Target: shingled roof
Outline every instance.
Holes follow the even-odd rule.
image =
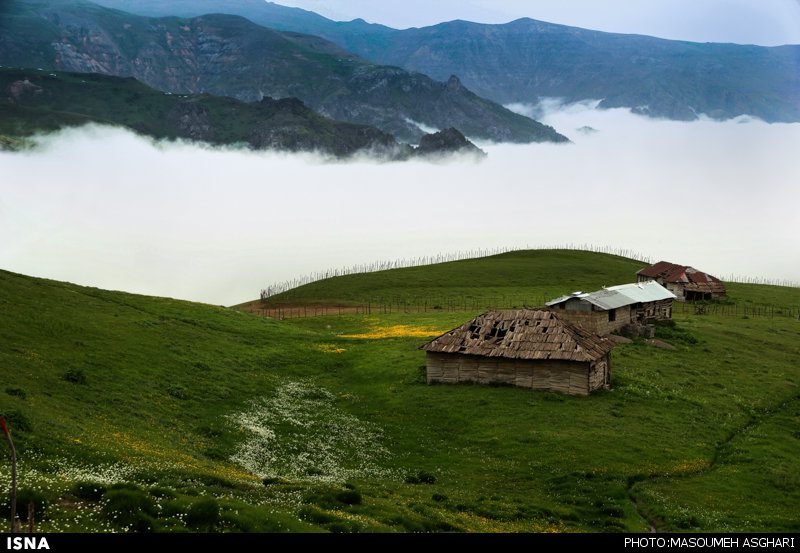
[[[688,266],[679,265],[663,261],[659,262],[636,273],[645,277],[656,278],[662,278],[665,282],[676,283],[718,283],[722,282],[718,278]]]
[[[528,360],[557,360],[590,362],[604,357],[614,347],[612,342],[564,320],[552,311],[543,309],[521,309],[519,310],[490,311],[424,345],[420,349],[431,352],[449,353]]]

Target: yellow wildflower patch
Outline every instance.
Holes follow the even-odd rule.
[[[341,338],[358,339],[378,339],[408,337],[430,337],[442,334],[447,331],[444,331],[428,327],[422,327],[407,325],[395,325],[384,327],[374,327],[369,332],[354,334],[340,335]]]
[[[324,353],[340,354],[348,351],[344,348],[340,348],[333,344],[319,344],[316,348]]]
[[[26,350],[23,354],[23,357],[28,360],[33,361],[38,361],[40,357],[38,353],[34,351],[30,350]]]
[[[559,525],[542,522],[538,523],[534,521],[500,521],[488,518],[469,512],[462,512],[454,513],[452,517],[448,517],[445,513],[439,512],[453,524],[464,527],[467,532],[492,533],[530,532],[545,533],[558,533],[564,530]]]
[[[699,472],[708,469],[710,465],[708,461],[703,459],[696,459],[679,463],[673,467],[669,472],[671,474],[689,474]]]

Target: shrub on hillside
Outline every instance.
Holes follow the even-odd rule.
[[[185,520],[187,524],[193,528],[210,531],[215,527],[219,519],[219,504],[215,498],[203,498],[191,504],[186,514]]]
[[[340,509],[345,505],[358,505],[362,503],[363,499],[361,493],[351,484],[344,489],[333,487],[320,487],[306,494],[304,498],[305,503],[314,504],[326,509]]]
[[[414,474],[406,475],[405,482],[409,484],[435,484],[437,481],[437,477],[433,474],[423,470],[421,470]]]
[[[160,487],[154,487],[149,490],[150,495],[157,498],[166,499],[174,499],[177,497],[174,491],[168,488]]]
[[[71,368],[66,371],[62,376],[63,380],[75,384],[83,385],[87,384],[87,379],[83,370],[79,369]]]
[[[155,504],[149,496],[139,489],[111,489],[103,495],[103,513],[107,519],[119,526],[138,532],[147,532],[152,531],[155,524]]]
[[[336,500],[343,504],[350,505],[360,505],[363,500],[362,495],[357,490],[353,489],[347,489],[336,494]]]
[[[184,400],[188,399],[189,395],[188,391],[183,386],[177,385],[170,385],[167,389],[167,393],[171,396],[175,398],[180,400]]]
[[[27,519],[28,507],[29,503],[33,503],[35,519],[40,520],[45,512],[48,504],[48,501],[44,494],[36,490],[29,488],[20,488],[17,493],[16,514],[23,521]],[[0,504],[0,516],[9,517],[11,511],[10,498],[6,496],[2,504]]]
[[[0,409],[0,415],[6,418],[9,429],[12,433],[17,432],[30,432],[32,428],[30,421],[20,410],[8,410],[8,411]]]
[[[71,488],[71,493],[77,498],[89,501],[99,501],[107,491],[106,486],[95,482],[85,481],[78,481]]]

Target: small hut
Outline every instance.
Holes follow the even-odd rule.
[[[726,298],[726,289],[724,283],[718,278],[689,266],[679,265],[664,261],[661,261],[636,273],[639,282],[646,282],[655,281],[674,293],[679,301],[694,301]]]
[[[576,395],[589,395],[592,391],[610,386],[612,342],[564,320],[553,311],[542,309],[521,309],[523,310],[490,311],[422,346],[427,353],[426,371],[428,383],[476,382],[485,384],[496,383]]]
[[[656,282],[644,282],[607,287],[591,293],[579,292],[557,298],[547,303],[547,306],[558,310],[561,317],[588,330],[604,336],[620,330],[626,331],[626,327],[635,329],[656,321],[670,319],[672,314],[672,306],[676,296],[671,292]]]

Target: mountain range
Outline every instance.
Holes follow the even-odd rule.
[[[246,103],[230,98],[201,95],[186,96],[166,94],[152,89],[132,78],[121,78],[95,74],[51,73],[26,70],[0,69],[0,94],[0,135],[23,137],[40,130],[55,130],[92,122],[126,127],[147,136],[163,139],[182,138],[214,144],[247,144],[254,148],[294,151],[313,150],[337,156],[348,156],[362,150],[371,150],[390,155],[400,152],[400,146],[392,136],[372,127],[330,120],[317,114],[297,100],[291,98],[276,100],[265,98],[258,102]]]
[[[453,126],[472,138],[505,142],[568,141],[553,129],[473,94],[454,76],[440,83],[425,75],[390,66],[376,65],[348,52],[325,39],[301,33],[271,30],[236,15],[214,14],[191,18],[166,17],[156,18],[134,15],[79,0],[14,0],[0,5],[0,65],[134,77],[156,89],[177,94],[207,93],[247,101],[259,101],[266,97],[276,98],[295,97],[324,116],[348,122],[374,126],[407,142],[418,142],[427,128],[444,129]]]
[[[393,136],[374,127],[332,120],[316,113],[296,98],[273,99],[268,97],[256,102],[244,102],[231,98],[208,95],[175,95],[154,90],[134,79],[95,74],[38,71],[2,68],[0,72],[0,149],[22,149],[29,145],[28,137],[40,131],[52,131],[94,123],[124,127],[146,136],[159,139],[185,139],[217,145],[246,145],[254,149],[297,152],[311,151],[341,158],[363,153],[389,160],[401,161],[414,157],[436,156],[456,153],[471,154],[479,159],[485,154],[453,128],[423,136],[417,148],[399,143]]]
[[[394,65],[442,80],[456,74],[467,88],[484,97],[499,103],[535,103],[543,97],[557,97],[567,102],[589,99],[602,100],[600,107],[628,107],[642,114],[680,120],[694,120],[702,113],[720,120],[746,114],[771,122],[800,122],[800,45],[769,47],[667,40],[645,36],[608,33],[526,19],[495,26],[456,20],[428,27],[400,30],[359,20],[336,22],[309,11],[257,0],[174,0],[167,2],[151,0],[95,0],[101,4],[141,14],[193,16],[208,13],[227,13],[243,16],[256,23],[279,30],[308,33],[328,39],[344,49],[374,63]]]

